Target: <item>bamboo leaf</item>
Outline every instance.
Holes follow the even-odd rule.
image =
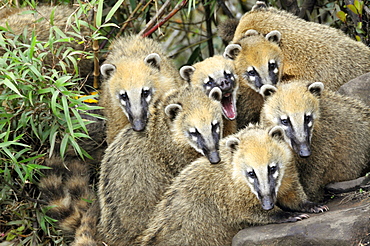
[[[1,83],[0,81],[0,84],[4,84],[9,88],[16,93],[21,97],[25,97],[22,95],[21,94],[17,88],[9,79],[5,78]]]
[[[102,0],[100,0],[98,4],[98,8],[97,9],[95,23],[97,28],[99,28],[101,26],[102,20],[103,7],[104,1]]]
[[[105,22],[109,22],[112,17],[116,12],[118,9],[122,4],[124,0],[120,0],[115,3],[115,4],[108,13],[105,19]]]
[[[69,134],[67,134],[69,133],[65,134],[61,142],[60,149],[60,153],[61,157],[64,157],[68,146]]]
[[[58,91],[54,91],[53,95],[52,96],[50,104],[53,114],[59,118],[60,118],[60,114],[58,109],[57,111],[57,99],[59,95],[59,92]]]
[[[73,127],[70,115],[68,102],[66,97],[64,96],[62,96],[62,102],[64,113],[65,118],[64,118],[67,124],[68,128],[70,134],[73,135]]]

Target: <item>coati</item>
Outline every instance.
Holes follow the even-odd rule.
[[[181,245],[231,245],[232,238],[239,230],[249,226],[273,223],[291,222],[300,220],[308,217],[306,214],[292,213],[292,211],[305,212],[323,212],[328,210],[327,206],[318,205],[308,201],[300,184],[289,146],[284,142],[283,129],[278,126],[268,130],[257,126],[249,126],[235,134],[222,139],[220,143],[221,162],[217,165],[210,165],[207,159],[202,157],[188,165],[175,179],[166,192],[163,199],[156,207],[147,228],[138,239],[138,245],[164,245],[168,246]],[[291,211],[283,211],[281,208]]]
[[[27,38],[31,38],[32,31],[34,31],[37,38],[37,40],[45,42],[49,40],[50,33],[53,32],[52,27],[56,27],[66,34],[67,37],[73,37],[75,40],[68,42],[53,43],[57,50],[61,46],[68,46],[63,49],[65,52],[70,47],[76,50],[83,51],[92,51],[92,45],[86,41],[76,38],[76,35],[71,35],[66,32],[78,32],[71,26],[74,25],[75,18],[73,14],[77,9],[65,5],[55,6],[37,6],[34,13],[26,12],[32,9],[28,7],[22,8],[6,8],[1,10],[0,15],[0,26],[10,30],[4,32],[4,37],[8,39],[14,39],[14,36],[18,36],[24,34],[24,29],[27,29]],[[92,71],[93,65],[93,61],[81,55],[81,59],[78,63],[79,71],[81,77],[87,76]],[[52,66],[56,65],[58,69],[62,69],[55,60],[53,62],[51,55],[49,55],[43,58],[47,64]],[[84,36],[90,35],[90,28],[81,25],[79,35]],[[74,68],[72,64],[65,64],[67,72],[73,72]],[[51,22],[50,17],[52,12],[54,12],[53,18],[53,22]],[[3,55],[5,51],[0,48],[0,55]],[[88,21],[86,16],[82,16],[83,21]],[[72,24],[68,24],[69,20]]]
[[[358,100],[337,94],[329,90],[325,91],[323,83],[315,82],[292,81],[286,84],[282,84],[277,88],[270,85],[265,85],[261,88],[261,92],[265,97],[265,102],[261,114],[261,123],[267,127],[280,126],[284,128],[286,141],[296,153],[296,160],[301,182],[309,198],[314,201],[319,201],[323,199],[325,185],[329,183],[355,179],[366,169],[370,160],[370,109]]]
[[[216,55],[208,58],[191,66],[187,65],[180,68],[180,74],[182,78],[196,86],[199,86],[207,95],[215,87],[219,87],[222,92],[222,98],[221,102],[223,115],[229,120],[234,120],[237,114],[236,105],[236,98],[238,90],[239,85],[237,80],[234,75],[234,69],[232,61],[229,60],[220,55]]]
[[[230,120],[236,119],[236,122],[224,121],[224,137],[235,132],[235,128],[240,129],[249,124],[258,122],[259,118],[259,114],[262,107],[263,100],[261,96],[257,93],[252,92],[247,85],[239,83],[240,79],[235,73],[235,69],[232,60],[219,55],[217,55],[206,59],[191,66],[184,66],[180,68],[180,74],[183,79],[201,88],[207,94],[213,87],[218,86],[223,92],[224,97],[222,101],[223,107],[223,113],[225,117]]]
[[[236,122],[235,120],[237,116],[237,97],[239,85],[238,80],[234,75],[234,68],[231,60],[227,59],[220,55],[216,55],[208,58],[191,66],[189,65],[182,66],[179,71],[182,78],[193,85],[198,87],[208,95],[214,87],[218,87],[222,92],[221,106],[223,115],[227,120],[224,121],[224,129],[223,136],[227,136],[236,132]]]
[[[267,84],[275,85],[279,84],[282,76],[283,66],[283,55],[279,45],[281,35],[279,31],[272,31],[264,37],[254,30],[248,30],[243,37],[236,43],[228,45],[225,49],[224,56],[234,60],[234,64],[237,75],[253,89],[258,92],[262,85]]]
[[[223,25],[230,29],[219,31],[226,38],[233,36],[232,43],[237,43],[247,31],[252,29],[264,35],[274,30],[280,31],[281,35],[280,47],[284,56],[283,63],[283,80],[299,79],[324,82],[327,89],[336,90],[343,84],[354,78],[370,71],[370,48],[365,45],[350,38],[341,31],[325,25],[306,21],[288,12],[271,7],[268,8],[264,2],[258,1],[252,10],[244,14],[235,28],[231,28],[231,25]]]
[[[101,208],[101,217],[98,226],[98,233],[103,241],[111,245],[131,245],[136,236],[144,230],[155,206],[160,200],[166,188],[171,182],[173,177],[178,174],[183,167],[202,155],[206,156],[209,165],[218,163],[220,159],[218,150],[219,146],[219,140],[222,136],[223,119],[220,104],[222,94],[219,88],[214,88],[209,95],[217,100],[211,99],[199,89],[187,84],[177,89],[173,89],[154,101],[150,107],[150,116],[145,131],[135,131],[130,127],[125,127],[108,147],[102,162],[98,195]]]
[[[100,103],[104,108],[104,112],[107,119],[107,142],[111,143],[115,137],[123,127],[130,124],[135,131],[142,131],[145,129],[149,115],[148,107],[152,103],[153,98],[178,85],[179,75],[172,62],[166,55],[159,43],[149,38],[143,38],[136,35],[116,39],[110,47],[110,52],[105,62],[101,67],[101,71],[104,81],[102,87],[102,93]]]

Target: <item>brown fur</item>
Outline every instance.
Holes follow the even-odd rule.
[[[252,11],[245,13],[240,20],[235,32],[232,42],[235,43],[242,37],[247,30],[253,29],[264,35],[274,30],[280,31],[282,35],[280,47],[284,56],[284,69],[283,74],[284,80],[291,79],[299,79],[323,82],[328,89],[336,90],[343,84],[356,77],[370,71],[370,49],[365,44],[356,41],[348,37],[341,31],[322,24],[308,22],[289,13],[272,7],[264,9],[263,4],[256,7]]]
[[[255,169],[264,169],[267,173],[267,166],[272,162],[281,163],[281,183],[277,196],[277,203],[286,208],[296,211],[308,211],[304,208],[308,203],[311,208],[317,208],[312,203],[308,202],[302,188],[299,183],[296,170],[289,147],[283,141],[282,135],[278,137],[271,137],[266,130],[259,127],[251,127],[243,130],[222,140],[220,146],[222,161],[217,165],[210,165],[206,159],[200,158],[189,165],[176,178],[165,194],[164,198],[156,207],[148,227],[139,238],[140,245],[164,245],[168,246],[181,245],[231,245],[232,238],[240,229],[249,226],[300,220],[306,216],[283,211],[276,206],[268,211],[262,209],[260,200],[252,193],[248,179],[245,173],[251,165]],[[228,143],[233,138],[239,141],[236,146]],[[283,134],[282,128],[279,133]]]
[[[225,55],[231,59],[233,59],[236,73],[242,81],[243,81],[253,89],[258,92],[261,86],[265,84],[278,85],[281,80],[283,69],[283,55],[279,45],[281,37],[280,32],[276,31],[269,32],[265,37],[261,35],[255,30],[249,30],[236,44],[232,44],[226,47],[225,51]]]
[[[222,115],[219,102],[210,99],[198,89],[188,86],[166,93],[163,98],[156,100],[151,107],[151,116],[144,132],[135,132],[129,127],[124,128],[110,145],[107,150],[101,165],[101,173],[99,185],[99,198],[101,209],[101,219],[98,227],[100,236],[103,237],[103,241],[111,245],[131,245],[136,236],[144,229],[155,206],[160,200],[166,188],[170,184],[173,177],[178,174],[183,167],[201,155],[189,143],[192,135],[187,136],[192,128],[204,133],[203,138],[211,138],[210,124],[216,120],[220,125],[219,131],[222,131]],[[166,115],[167,105],[181,105],[182,109],[171,111],[170,115]]]
[[[370,158],[370,109],[361,102],[354,99],[337,94],[328,90],[323,92],[320,96],[308,91],[309,82],[305,81],[295,81],[287,84],[282,84],[275,93],[267,97],[266,101],[261,114],[261,122],[269,127],[282,124],[280,120],[282,116],[288,116],[292,122],[302,122],[305,114],[311,114],[313,117],[313,128],[311,131],[311,156],[305,158],[295,157],[300,175],[301,182],[308,196],[312,200],[323,200],[324,187],[327,183],[349,180],[359,177],[369,162]],[[286,139],[289,144],[291,139]]]
[[[198,86],[204,90],[203,84],[205,79],[210,75],[214,77],[220,76],[220,71],[228,70],[234,74],[237,87],[236,104],[237,115],[236,120],[236,124],[232,121],[224,121],[224,137],[234,133],[235,129],[242,129],[250,123],[258,123],[260,113],[263,103],[263,99],[261,95],[250,88],[242,77],[235,74],[236,69],[234,66],[234,62],[221,56],[218,55],[192,65],[195,69],[191,75],[186,76],[182,75],[183,78]],[[180,73],[182,73],[182,69],[180,69]]]
[[[229,42],[233,39],[237,25],[239,24],[239,20],[235,19],[227,19],[229,20],[220,23],[217,28],[218,28],[218,34],[225,42]]]
[[[48,206],[53,205],[57,206],[48,210],[48,215],[53,218],[58,220],[57,225],[68,235],[74,235],[79,236],[85,233],[84,225],[88,224],[89,231],[95,229],[90,225],[95,223],[90,221],[98,218],[86,215],[91,208],[91,203],[82,199],[85,199],[96,202],[96,197],[91,182],[94,178],[93,173],[93,169],[97,169],[100,164],[106,146],[104,140],[104,121],[87,115],[81,115],[83,119],[89,120],[94,122],[87,125],[86,127],[91,138],[78,140],[78,145],[86,151],[94,159],[81,160],[76,152],[71,147],[66,151],[66,155],[64,161],[59,157],[57,153],[52,157],[45,160],[45,165],[53,169],[43,171],[44,176],[40,180],[39,188],[42,193],[42,198],[48,202]],[[91,113],[99,114],[99,111],[93,110]],[[85,244],[73,244],[81,246]],[[55,146],[58,150],[59,145]]]
[[[178,83],[178,73],[171,61],[167,57],[160,44],[148,38],[142,38],[138,36],[130,36],[115,40],[110,47],[110,53],[104,63],[115,65],[116,71],[109,77],[105,78],[102,87],[102,93],[100,103],[105,108],[104,112],[107,119],[107,139],[108,143],[112,142],[115,136],[117,136],[120,130],[130,123],[121,106],[117,96],[120,90],[124,90],[128,91],[137,90],[141,93],[141,88],[146,87],[154,89],[154,95],[158,96],[168,90],[175,87]],[[160,56],[161,60],[159,69],[145,64],[144,60],[150,53],[156,53]]]
[[[237,96],[239,87],[239,83],[237,78],[233,76],[234,72],[234,68],[233,64],[231,60],[227,59],[220,55],[217,55],[206,59],[200,62],[193,64],[189,70],[189,66],[184,66],[180,69],[180,73],[182,77],[193,85],[199,88],[207,94],[208,90],[204,87],[204,81],[210,77],[216,81],[225,79],[225,72],[230,73],[233,78],[234,85],[232,89],[227,88],[227,92],[223,93],[232,94],[227,97],[231,97],[234,99],[231,99],[236,115],[237,107],[236,109]],[[223,136],[227,136],[236,132],[237,127],[235,119],[231,120],[227,119],[224,114],[224,127]],[[219,85],[217,86],[222,90]]]
[[[46,213],[51,217],[58,220],[58,226],[65,232],[69,234],[74,234],[75,230],[79,227],[82,215],[88,210],[90,203],[85,200],[95,200],[95,195],[90,185],[90,179],[88,162],[87,164],[77,158],[68,158],[64,161],[59,157],[53,157],[46,160],[45,165],[53,168],[44,172],[45,176],[40,181],[39,188],[43,194],[43,198],[48,202],[48,206],[56,205]]]
[[[240,83],[239,94],[237,101],[238,115],[236,120],[237,122],[237,129],[241,129],[251,123],[258,123],[260,119],[260,113],[264,102],[263,97],[249,86],[247,84],[243,79],[240,79]]]
[[[73,28],[67,24],[68,18],[74,13],[75,9],[64,5],[58,6],[37,6],[36,9],[37,14],[27,13],[29,14],[22,14],[22,12],[32,10],[28,7],[24,8],[11,8],[3,9],[0,13],[0,26],[7,27],[8,24],[11,32],[5,32],[5,38],[13,39],[15,34],[17,36],[22,35],[25,28],[27,29],[27,38],[30,38],[33,30],[37,36],[37,40],[41,41],[45,41],[49,40],[50,30],[52,26],[50,22],[50,14],[55,8],[53,24],[63,32],[74,32]],[[78,65],[82,76],[88,75],[92,70],[92,60],[82,59]],[[76,50],[85,50],[90,51],[92,50],[91,45],[86,43],[80,44],[81,40],[76,40],[68,43],[68,47],[71,47]],[[89,35],[90,32],[88,28],[81,26],[81,35]],[[67,72],[73,72],[74,70],[73,66],[67,66]],[[50,57],[46,57],[46,58],[49,65],[54,64]],[[5,52],[0,49],[0,56]],[[60,43],[64,46],[67,46],[67,43]],[[74,20],[74,17],[71,18],[71,24]],[[59,43],[55,45],[59,48]],[[72,36],[73,38],[77,39],[76,37]]]
[[[83,214],[81,218],[81,222],[75,233],[75,239],[71,245],[74,246],[94,246],[98,245],[96,239],[98,219],[100,215],[100,208],[98,200],[95,200],[86,213]]]

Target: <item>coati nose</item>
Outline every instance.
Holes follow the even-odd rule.
[[[142,131],[144,130],[146,126],[146,122],[143,121],[139,119],[134,119],[132,122],[132,127],[134,131]]]
[[[232,85],[232,83],[226,79],[221,79],[220,84],[220,88],[222,91],[231,89]]]
[[[301,145],[299,151],[299,156],[303,158],[306,158],[310,156],[311,155],[311,151],[309,145],[305,144],[303,145]]]
[[[270,210],[274,208],[274,202],[273,202],[271,197],[267,196],[263,197],[262,196],[261,202],[262,208],[265,210]]]
[[[215,164],[219,163],[221,159],[220,158],[218,151],[212,151],[211,154],[210,152],[208,156],[207,156],[211,164]]]

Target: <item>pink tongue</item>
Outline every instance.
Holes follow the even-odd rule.
[[[227,97],[223,97],[221,102],[223,111],[226,117],[230,120],[234,120],[236,117],[236,112],[235,105],[233,105],[232,98],[233,97],[229,94]]]

